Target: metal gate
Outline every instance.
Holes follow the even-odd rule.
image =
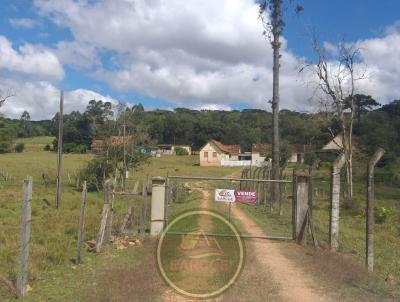
[[[165,187],[165,216],[167,225],[171,217],[176,215],[191,206],[196,207],[196,202],[191,202],[187,192],[191,192],[192,195],[195,190],[208,190],[208,194],[210,209],[218,212],[226,216],[230,221],[241,229],[241,238],[253,238],[283,240],[293,240],[293,236],[296,212],[295,199],[293,193],[293,180],[280,180],[244,178],[197,176],[167,176]],[[246,203],[242,204],[234,204],[243,210],[252,212],[252,219],[259,219],[261,223],[266,223],[266,226],[261,226],[263,230],[267,229],[267,235],[257,235],[243,231],[240,227],[241,222],[236,220],[231,214],[231,203],[216,202],[212,197],[217,189],[223,189],[256,192],[256,202],[253,204]],[[282,197],[282,203],[284,207],[284,216],[280,216],[274,213],[268,212],[272,209],[270,195],[271,188],[273,183],[278,183],[281,185]],[[209,236],[221,237],[232,236],[231,234],[217,233],[210,233]],[[255,173],[262,174],[264,178],[266,172],[262,169],[256,169]],[[268,231],[268,225],[272,229]],[[174,234],[180,235],[179,231]]]

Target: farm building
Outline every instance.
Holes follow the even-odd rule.
[[[125,139],[125,143],[132,139],[132,136],[126,136],[124,140],[124,137],[122,136],[112,136],[105,140],[99,139],[94,139],[91,145],[91,152],[95,154],[100,153],[103,149],[103,148],[108,145],[115,146],[123,145]]]
[[[272,157],[272,144],[252,144],[252,165],[256,166],[268,159]],[[304,163],[304,157],[305,153],[312,151],[313,147],[309,145],[301,144],[292,144],[289,146],[291,155],[288,161],[290,163]]]
[[[164,144],[159,144],[158,147],[159,150],[162,155],[174,155],[175,153],[175,149],[178,147],[183,149],[187,151],[189,156],[190,155],[192,154],[191,146],[187,145],[182,145]]]
[[[239,145],[225,145],[218,141],[214,140],[210,140],[206,145],[201,148],[200,153],[200,166],[219,166],[223,165],[224,161],[239,161],[239,155],[241,150]]]
[[[321,148],[320,152],[340,153],[343,148],[342,135],[343,134],[338,134],[330,141],[324,146]]]

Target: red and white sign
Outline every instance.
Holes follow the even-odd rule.
[[[241,203],[245,203],[254,204],[257,202],[257,198],[256,191],[249,191],[239,190],[235,190],[235,198],[236,202]]]
[[[229,202],[231,203],[235,202],[235,190],[221,189],[216,189],[215,192],[215,201]]]

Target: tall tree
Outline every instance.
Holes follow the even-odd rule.
[[[381,105],[380,103],[379,103],[369,95],[359,94],[355,94],[353,97],[355,105],[355,114],[357,118],[357,126],[360,127],[361,123],[361,115],[366,113],[371,110]],[[351,109],[351,96],[350,96],[346,98],[345,103],[344,109]]]
[[[273,116],[272,121],[273,134],[272,141],[272,179],[276,180],[280,178],[280,147],[279,124],[279,104],[280,98],[279,93],[280,57],[281,59],[280,49],[282,44],[280,40],[285,24],[283,20],[283,0],[266,0],[261,2],[260,6],[259,15],[260,18],[264,27],[264,36],[268,37],[273,50],[273,84],[272,107],[272,112]],[[273,202],[281,202],[280,185],[279,183],[273,183],[272,196]],[[299,13],[303,8],[298,4],[296,8],[296,13]],[[268,21],[265,17],[266,12],[268,15]]]

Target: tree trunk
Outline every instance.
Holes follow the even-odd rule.
[[[273,52],[273,86],[272,109],[273,113],[272,124],[273,128],[272,151],[272,179],[278,180],[280,176],[280,160],[279,125],[279,79],[280,57],[280,39],[281,27],[280,23],[281,19],[281,1],[277,0],[279,1],[274,1],[274,10],[272,23],[273,25],[272,34],[273,32],[273,40],[272,44]],[[281,200],[280,195],[280,183],[273,183],[272,188],[272,202],[280,204]]]

